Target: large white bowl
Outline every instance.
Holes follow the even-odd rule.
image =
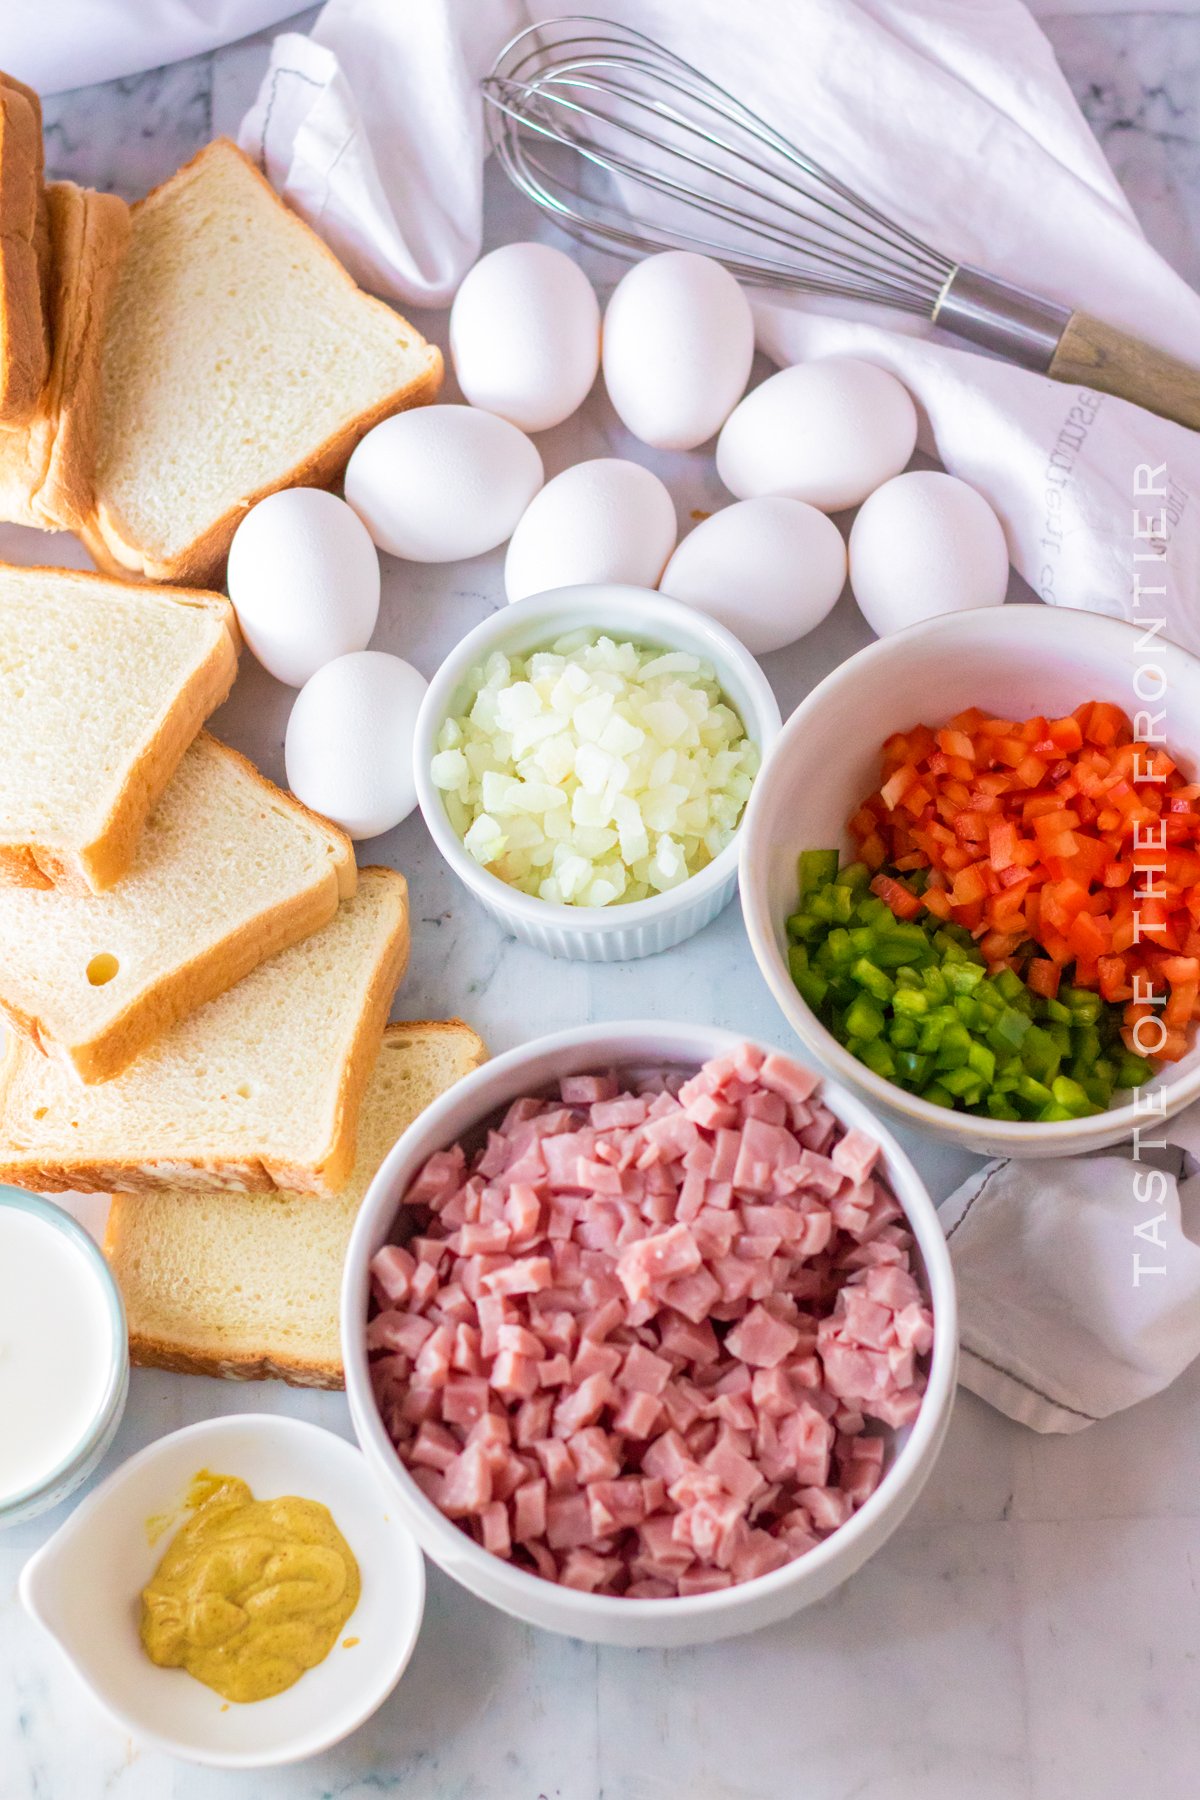
[[[845,1124],[871,1132],[882,1145],[884,1170],[915,1234],[936,1319],[928,1388],[914,1425],[897,1433],[881,1486],[849,1521],[809,1554],[768,1575],[722,1592],[678,1599],[647,1600],[585,1594],[546,1581],[486,1552],[437,1509],[409,1476],[390,1441],[373,1398],[365,1340],[371,1257],[391,1237],[399,1202],[429,1154],[473,1133],[517,1096],[543,1091],[567,1074],[609,1069],[694,1068],[741,1041],[729,1032],[703,1026],[637,1022],[586,1027],[549,1036],[497,1058],[461,1081],[421,1114],[385,1160],[362,1206],[347,1255],[341,1305],[346,1384],[355,1431],[382,1489],[432,1560],[477,1596],[526,1622],[593,1642],[630,1647],[692,1645],[758,1629],[818,1601],[861,1566],[891,1535],[911,1507],[933,1467],[948,1426],[957,1368],[957,1318],[954,1280],[944,1237],[930,1196],[905,1153],[859,1099],[827,1083],[821,1097]]]
[[[1200,763],[1200,659],[1160,639],[1140,653],[1141,630],[1113,618],[1038,605],[1009,605],[942,616],[881,640],[852,656],[813,690],[789,719],[752,793],[742,827],[740,878],[743,913],[756,960],[785,1016],[802,1043],[827,1070],[865,1093],[871,1105],[978,1154],[1006,1157],[1060,1156],[1089,1151],[1127,1139],[1139,1117],[1159,1123],[1200,1097],[1200,1047],[1141,1090],[1140,1112],[1131,1101],[1090,1118],[1058,1122],[993,1121],[931,1105],[872,1072],[841,1045],[800,997],[788,972],[786,919],[797,905],[797,855],[804,848],[853,849],[845,823],[878,784],[880,747],[888,735],[921,722],[939,724],[971,705],[1000,717],[1063,716],[1087,699],[1115,703],[1132,716],[1138,708],[1163,709],[1167,747],[1191,778]],[[1136,667],[1160,663],[1169,683],[1163,701],[1140,700],[1132,686]],[[1156,1089],[1153,1112],[1146,1111],[1150,1087]]]
[[[483,868],[466,850],[447,817],[442,796],[431,779],[430,768],[441,724],[463,706],[465,675],[495,650],[524,653],[546,647],[561,634],[587,627],[646,645],[691,651],[713,665],[723,692],[740,716],[747,733],[765,755],[780,729],[780,713],[770,686],[753,657],[725,628],[706,616],[647,589],[599,583],[549,591],[502,608],[469,633],[448,656],[430,684],[418,715],[414,744],[415,779],[421,812],[439,850],[459,878],[510,934],[552,955],[588,961],[628,960],[668,949],[706,926],[731,900],[737,884],[737,835],[709,865],[672,890],[644,900],[602,908],[553,904],[519,891]]]
[[[424,1566],[416,1542],[390,1515],[360,1453],[353,1445],[314,1425],[284,1416],[244,1414],[198,1422],[151,1444],[112,1473],[23,1568],[19,1590],[24,1607],[51,1635],[107,1713],[131,1736],[171,1755],[217,1767],[245,1769],[288,1763],[317,1754],[343,1738],[373,1713],[396,1685],[415,1646],[424,1606]],[[325,1659],[282,1694],[255,1703],[232,1705],[182,1670],[161,1668],[151,1662],[139,1642],[139,1598],[184,1514],[188,1484],[203,1469],[242,1477],[257,1498],[296,1495],[326,1504],[357,1559],[362,1579],[361,1598],[340,1639]]]

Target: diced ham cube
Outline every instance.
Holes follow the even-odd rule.
[[[449,1149],[436,1152],[430,1156],[404,1196],[408,1206],[428,1206],[435,1210],[450,1197],[461,1184],[465,1171],[465,1155],[461,1146],[456,1144]]]
[[[732,1566],[732,1579],[739,1583],[759,1577],[781,1567],[791,1559],[788,1546],[780,1540],[760,1530],[753,1529],[747,1532],[735,1551]]]
[[[415,1258],[401,1246],[389,1244],[382,1247],[371,1260],[370,1271],[373,1286],[381,1304],[395,1308],[402,1308],[411,1292],[411,1279],[416,1266]]]
[[[552,1265],[548,1257],[540,1256],[511,1261],[505,1266],[494,1270],[483,1278],[483,1286],[488,1293],[495,1295],[514,1295],[530,1293],[549,1287],[553,1279]]]
[[[461,1517],[473,1514],[478,1515],[492,1500],[492,1472],[483,1448],[477,1444],[463,1450],[445,1470],[439,1505],[449,1517]]]
[[[687,1224],[676,1224],[665,1231],[644,1238],[626,1246],[617,1258],[616,1272],[631,1300],[640,1300],[648,1297],[655,1285],[676,1276],[694,1272],[701,1264],[700,1252]]]
[[[772,1367],[784,1360],[799,1342],[799,1334],[794,1327],[775,1318],[760,1304],[755,1306],[728,1334],[725,1341],[726,1349],[755,1367]]]
[[[419,1427],[409,1453],[410,1464],[426,1465],[443,1473],[460,1453],[461,1445],[449,1430],[433,1421],[423,1421]]]
[[[591,1106],[595,1104],[614,1100],[619,1092],[618,1081],[613,1073],[601,1075],[584,1074],[563,1077],[560,1082],[560,1093],[563,1104],[571,1106]]]
[[[853,1510],[853,1501],[841,1489],[821,1486],[800,1488],[799,1498],[809,1514],[816,1529],[824,1531],[834,1530],[846,1522]]]
[[[564,1560],[559,1579],[561,1585],[584,1592],[593,1592],[613,1578],[621,1567],[621,1559],[615,1556],[601,1556],[583,1546],[569,1551]]]
[[[546,1539],[551,1549],[560,1550],[590,1544],[594,1540],[587,1497],[583,1493],[565,1494],[553,1494],[547,1501]]]
[[[758,1073],[758,1078],[762,1085],[790,1102],[807,1102],[819,1086],[819,1078],[815,1072],[773,1051],[765,1057]]]
[[[532,1448],[538,1439],[546,1438],[550,1432],[554,1398],[553,1393],[539,1392],[521,1403],[517,1410],[515,1430],[516,1442],[522,1448]]]
[[[539,1384],[538,1364],[532,1357],[522,1356],[510,1350],[501,1350],[494,1360],[489,1378],[492,1389],[506,1399],[527,1399],[536,1392]]]
[[[435,1328],[431,1322],[412,1312],[388,1311],[377,1314],[369,1323],[367,1329],[367,1346],[369,1350],[384,1349],[403,1353],[413,1359]]]
[[[672,1373],[672,1364],[663,1357],[656,1355],[642,1344],[633,1344],[627,1351],[616,1379],[619,1386],[640,1391],[647,1395],[659,1396]]]
[[[589,1376],[557,1403],[553,1415],[553,1427],[555,1434],[565,1439],[584,1426],[594,1423],[606,1405],[610,1404],[615,1397],[615,1390],[609,1378],[601,1373]]]
[[[648,1439],[658,1430],[663,1420],[664,1410],[661,1401],[650,1394],[639,1390],[634,1390],[625,1394],[621,1404],[614,1417],[613,1424],[616,1431],[635,1439]]]
[[[511,1552],[512,1543],[507,1506],[501,1501],[495,1501],[483,1507],[480,1517],[481,1542],[484,1548],[494,1555],[507,1558]]]
[[[575,1433],[566,1442],[575,1466],[578,1481],[585,1485],[592,1482],[613,1479],[620,1473],[621,1458],[613,1439],[600,1426],[589,1426]]]
[[[720,1284],[708,1270],[702,1266],[692,1273],[675,1277],[663,1284],[661,1291],[663,1300],[675,1311],[696,1324],[706,1321],[713,1306],[723,1296]]]
[[[530,1447],[542,1465],[551,1492],[562,1493],[571,1491],[577,1484],[574,1462],[565,1442],[558,1438],[533,1441]]]
[[[545,1479],[527,1480],[518,1488],[512,1499],[513,1518],[512,1523],[512,1538],[518,1542],[524,1542],[544,1536],[546,1527],[547,1485]]]
[[[444,1385],[441,1401],[442,1415],[447,1424],[453,1424],[468,1429],[487,1411],[489,1392],[487,1380],[483,1378],[451,1374]]]

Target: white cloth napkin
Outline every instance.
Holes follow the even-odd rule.
[[[960,1382],[996,1408],[1039,1432],[1074,1433],[1166,1387],[1200,1352],[1200,1108],[1164,1124],[1148,1112],[1141,1130],[1138,1160],[1116,1153],[1080,1159],[995,1162],[962,1185],[940,1209],[957,1277],[961,1324]],[[1153,1152],[1155,1141],[1175,1147],[1175,1155]]]
[[[589,0],[589,11],[635,24],[697,62],[850,180],[869,199],[949,252],[1135,332],[1189,360],[1200,342],[1200,300],[1146,243],[1032,16],[1018,0],[763,0],[731,10],[719,0]],[[1134,600],[1140,525],[1164,523],[1169,591],[1162,599],[1171,637],[1200,650],[1200,437],[1118,400],[1077,390],[954,346],[922,321],[818,300],[757,302],[759,345],[780,364],[838,352],[858,352],[893,369],[919,400],[923,448],[985,492],[1004,522],[1015,568],[1046,601],[1139,619],[1158,617],[1159,596]],[[400,301],[444,305],[479,249],[484,130],[477,82],[504,41],[527,21],[559,10],[541,0],[430,0],[413,9],[383,0],[329,0],[309,37],[282,35],[240,138],[277,186],[332,244],[364,284]],[[1166,504],[1136,497],[1136,469],[1165,465]]]
[[[0,67],[45,95],[130,75],[203,53],[285,20],[300,10],[297,0],[49,0],[0,0]]]

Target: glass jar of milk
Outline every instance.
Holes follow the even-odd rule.
[[[60,1503],[91,1473],[112,1441],[128,1396],[129,1364],[125,1319],[119,1291],[100,1250],[85,1230],[59,1206],[24,1191],[0,1185],[0,1529]]]

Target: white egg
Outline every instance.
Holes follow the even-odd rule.
[[[847,562],[845,544],[833,521],[812,506],[784,497],[763,497],[737,502],[705,519],[678,545],[663,575],[659,591],[713,617],[735,635],[754,656],[767,654],[809,633],[828,615],[844,586]]]
[[[749,393],[731,415],[721,432],[716,451],[717,474],[739,499],[775,493],[802,500],[828,513],[859,505],[878,485],[902,471],[914,450],[918,415],[909,393],[889,371],[854,357],[841,357],[803,363],[780,371]]]
[[[669,251],[649,257],[631,268],[614,290],[604,316],[602,361],[608,394],[622,422],[639,440],[658,448],[691,449],[716,434],[744,391],[753,359],[754,329],[749,303],[731,274],[715,260],[691,252]]]
[[[544,430],[561,422],[577,410],[594,382],[600,357],[600,308],[592,286],[577,264],[562,251],[538,242],[508,243],[480,259],[468,273],[457,291],[450,314],[450,347],[457,380],[468,403],[498,415],[527,432]]]
[[[436,563],[474,557],[505,541],[545,478],[541,457],[528,436],[495,414],[465,406],[437,405],[409,410],[384,421],[368,432],[351,456],[345,475],[345,497],[381,549],[411,561]]]
[[[289,787],[300,801],[342,827],[354,839],[372,838],[388,831],[409,815],[416,804],[413,758],[414,723],[428,683],[407,661],[383,652],[366,650],[341,657],[319,669],[298,694],[286,728],[285,763]]]
[[[366,647],[374,630],[380,601],[380,570],[376,549],[363,523],[345,502],[325,490],[295,487],[268,496],[248,511],[235,532],[228,557],[227,586],[246,645],[275,679],[300,688],[317,669],[334,658]]]
[[[510,603],[556,587],[598,582],[617,582],[652,588],[657,584],[676,541],[676,518],[671,496],[659,478],[640,465],[621,459],[596,459],[571,466],[547,483],[522,517],[509,544],[505,566],[506,593]]]
[[[877,636],[884,636],[924,619],[952,612],[1003,603],[1009,576],[1008,550],[1002,525],[989,504],[972,485],[941,471],[911,471],[886,482],[867,499],[856,518],[849,540],[850,581],[858,605]]]

